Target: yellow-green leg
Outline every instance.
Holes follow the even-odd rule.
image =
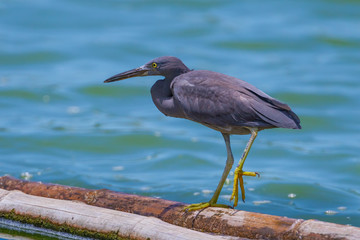
[[[214,193],[213,196],[209,202],[205,202],[196,204],[192,204],[184,208],[184,210],[189,211],[191,211],[203,209],[209,207],[220,207],[229,208],[230,206],[223,204],[216,204],[223,186],[230,171],[234,162],[233,154],[232,153],[230,143],[230,138],[229,134],[224,134],[223,132],[223,135],[225,142],[227,150],[227,158],[226,165],[223,172],[222,176]]]
[[[232,206],[236,207],[238,203],[238,183],[239,185],[241,190],[242,198],[242,199],[245,203],[245,192],[243,180],[243,176],[258,176],[260,175],[256,172],[244,172],[242,169],[247,156],[254,141],[257,135],[257,131],[259,131],[255,128],[249,128],[250,132],[251,132],[251,136],[247,144],[243,154],[239,162],[239,164],[236,168],[234,174],[234,180],[233,191],[231,196],[230,201],[234,199],[234,205]]]

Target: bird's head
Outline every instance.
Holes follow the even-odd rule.
[[[184,64],[181,60],[175,57],[167,56],[156,58],[141,66],[137,68],[120,73],[113,76],[104,81],[105,83],[110,82],[122,80],[129,78],[141,76],[161,75],[167,78],[173,78],[179,75],[190,71]]]

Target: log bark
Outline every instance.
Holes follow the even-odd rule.
[[[360,229],[355,227],[323,222],[314,220],[309,220],[295,219],[264,214],[247,212],[233,209],[213,208],[208,208],[200,211],[186,212],[182,210],[185,204],[177,202],[155,198],[134,195],[106,190],[107,189],[92,190],[75,187],[64,186],[55,184],[46,184],[15,179],[7,176],[0,177],[0,188],[8,190],[19,190],[28,194],[50,198],[67,200],[78,201],[94,206],[145,216],[149,216],[154,217],[171,224],[204,232],[253,239],[303,239],[307,240],[324,239],[359,239],[360,233]]]

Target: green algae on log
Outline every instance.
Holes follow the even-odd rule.
[[[60,232],[63,232],[83,237],[92,238],[103,240],[131,240],[130,238],[126,238],[118,236],[117,232],[104,233],[78,228],[71,226],[66,223],[60,224],[52,222],[49,220],[40,216],[39,217],[35,217],[31,215],[23,214],[17,214],[13,208],[10,212],[0,212],[0,218],[4,218],[10,220],[18,222],[32,225],[40,228],[49,229]]]

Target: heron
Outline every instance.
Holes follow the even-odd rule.
[[[117,74],[105,80],[106,83],[122,80],[134,77],[160,75],[165,78],[155,82],[151,89],[151,97],[157,109],[166,116],[187,119],[204,125],[221,133],[225,142],[227,158],[224,170],[216,189],[210,201],[188,205],[184,210],[189,211],[199,210],[209,207],[231,207],[225,204],[217,204],[220,193],[233,165],[234,161],[230,143],[230,135],[251,135],[234,172],[233,188],[230,201],[234,200],[233,207],[237,207],[239,196],[239,186],[241,193],[242,201],[245,202],[245,193],[243,176],[259,176],[258,172],[243,171],[243,166],[253,143],[260,130],[278,128],[301,129],[300,120],[288,105],[268,95],[254,86],[240,79],[217,72],[205,70],[191,70],[179,59],[170,55],[156,58],[137,68]]]

